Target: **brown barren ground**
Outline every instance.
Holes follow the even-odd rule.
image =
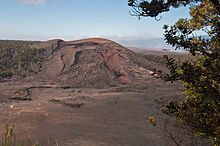
[[[0,84],[0,91],[1,95],[0,99],[0,137],[2,138],[4,134],[4,124],[7,123],[11,124],[15,123],[15,132],[18,139],[24,138],[27,143],[28,138],[32,141],[38,141],[41,146],[47,145],[47,137],[49,137],[51,145],[58,143],[59,146],[146,146],[172,146],[174,144],[165,133],[145,122],[149,116],[154,116],[161,126],[163,121],[167,121],[169,130],[181,145],[208,145],[202,140],[196,139],[183,128],[179,127],[174,119],[163,114],[160,109],[169,99],[184,100],[180,94],[183,90],[181,85],[177,84],[164,83],[159,79],[150,79],[144,86],[138,87],[133,87],[124,85],[103,89],[81,88],[70,88],[52,84],[48,81],[41,82],[19,81],[14,81],[4,82]]]

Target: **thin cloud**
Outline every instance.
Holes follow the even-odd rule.
[[[28,4],[37,5],[45,5],[46,4],[46,0],[16,0],[20,3]]]

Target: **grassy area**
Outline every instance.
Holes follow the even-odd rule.
[[[26,142],[22,137],[22,140],[19,140],[17,139],[16,135],[14,131],[14,125],[10,125],[6,124],[5,127],[5,133],[2,138],[0,136],[0,146],[39,146],[38,142],[36,141],[32,142],[34,141],[28,140],[26,138]],[[47,141],[47,145],[50,146],[51,146],[51,140],[47,135],[46,139]],[[58,144],[56,140],[54,139],[56,144],[54,145],[58,146]],[[21,142],[19,143],[18,141],[19,141]]]
[[[17,137],[16,136],[14,132],[14,125],[10,126],[7,124],[6,123],[5,130],[5,134],[3,138],[2,136],[1,143],[0,145],[3,146],[25,146],[25,143],[23,138],[21,142],[22,143],[18,143]],[[35,142],[28,141],[28,146],[37,146],[38,144],[39,143]]]

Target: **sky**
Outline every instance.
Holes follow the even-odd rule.
[[[188,12],[186,8],[179,8],[163,14],[161,20],[157,21],[153,18],[142,18],[139,21],[137,17],[131,16],[129,12],[131,9],[127,4],[127,0],[0,0],[0,39],[17,40],[39,40],[43,41],[57,38],[65,40],[74,40],[93,37],[100,37],[110,39],[119,43],[125,46],[141,47],[148,48],[168,48],[163,41],[163,25],[165,24],[172,25],[180,18],[188,17]]]

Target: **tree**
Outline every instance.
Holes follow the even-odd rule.
[[[161,0],[152,0],[151,2],[135,0],[129,0],[127,4],[133,8],[134,15],[139,17],[143,16],[143,17],[147,16],[154,17],[158,16],[160,13],[168,11],[172,7],[177,8],[183,5],[186,6],[187,4],[194,3],[194,6],[190,6],[190,19],[181,19],[174,24],[173,26],[169,27],[166,25],[164,26],[165,32],[164,36],[167,44],[171,45],[177,49],[184,49],[197,58],[196,62],[185,61],[179,65],[175,64],[175,59],[167,57],[167,66],[171,73],[162,78],[166,81],[180,81],[184,84],[185,90],[184,95],[186,95],[186,99],[182,102],[170,101],[166,106],[162,108],[163,112],[169,115],[174,116],[180,121],[190,127],[197,136],[203,135],[205,137],[210,139],[213,144],[220,145],[220,28],[219,5],[219,1],[213,0],[208,1],[198,0],[169,0],[165,1]],[[205,36],[197,35],[200,31],[206,32]]]
[[[166,12],[170,10],[170,8],[177,8],[183,6],[185,6],[192,3],[202,2],[204,1],[205,3],[205,0],[153,0],[149,2],[146,0],[128,0],[128,5],[132,7],[133,13],[132,15],[140,17],[141,16],[148,17],[148,16],[152,17],[156,17],[157,16],[161,13]],[[213,4],[213,5],[218,12],[219,14],[220,7],[219,0],[210,0]]]

